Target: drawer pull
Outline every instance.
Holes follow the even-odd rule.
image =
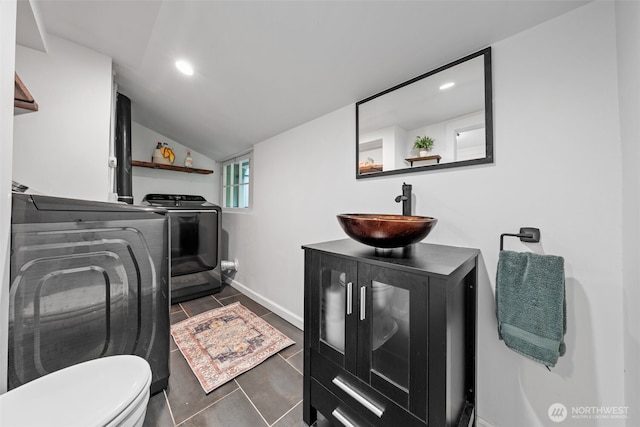
[[[378,417],[381,418],[384,412],[384,408],[381,408],[363,396],[358,392],[352,388],[338,377],[335,377],[332,381],[332,383],[342,390]]]
[[[333,418],[334,417],[341,423],[346,427],[356,427],[353,423],[348,420],[339,410],[337,407],[332,413]]]
[[[352,313],[352,291],[353,283],[348,281],[347,286],[347,292],[346,305],[347,303],[346,311],[347,315],[351,315]]]
[[[368,289],[364,286],[360,288],[360,320],[365,320],[366,316],[366,289]]]

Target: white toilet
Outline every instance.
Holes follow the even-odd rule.
[[[148,362],[141,357],[130,355],[118,355],[93,360],[75,365],[44,376],[0,395],[0,426],[5,427],[113,427],[117,426],[136,427],[143,425],[149,396],[152,374]]]

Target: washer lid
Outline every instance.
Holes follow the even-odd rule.
[[[149,387],[152,374],[148,363],[140,357],[131,355],[117,355],[89,361],[60,370],[27,383],[0,396],[0,411],[3,425],[11,426],[16,425],[27,427],[33,426],[66,427],[84,427],[92,425],[105,426],[127,409]]]
[[[154,206],[166,208],[168,210],[222,210],[219,206],[209,202],[202,196],[196,195],[170,194],[160,194],[154,193],[152,194],[147,194],[142,200],[141,204],[147,206]]]

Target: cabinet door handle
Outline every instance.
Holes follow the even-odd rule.
[[[357,391],[352,388],[338,377],[335,377],[332,381],[332,383],[342,390],[378,417],[381,418],[384,412],[384,408],[380,408],[380,407],[363,396]]]
[[[347,286],[347,292],[346,303],[347,305],[346,310],[346,314],[351,316],[352,312],[352,291],[353,283],[348,281]]]
[[[366,286],[365,288],[364,286],[360,288],[360,320],[365,320],[366,316]]]
[[[336,408],[332,413],[333,416],[341,423],[346,427],[355,427],[357,426],[350,421],[340,412],[338,408]]]

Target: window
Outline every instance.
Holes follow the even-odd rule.
[[[223,163],[223,208],[229,208],[248,209],[250,206],[250,175],[251,153],[246,154],[227,161]]]

